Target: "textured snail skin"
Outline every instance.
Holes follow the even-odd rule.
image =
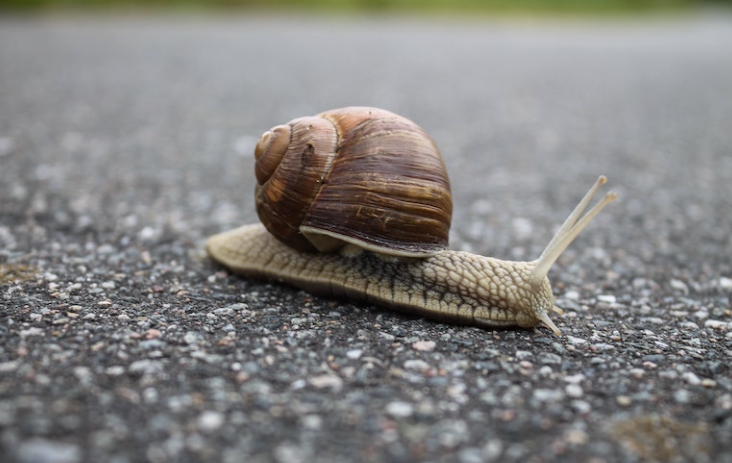
[[[601,175],[565,221],[538,258],[530,262],[507,261],[458,251],[445,250],[425,258],[401,259],[346,247],[339,253],[320,253],[295,250],[278,240],[261,225],[249,225],[213,236],[207,241],[206,248],[211,258],[238,274],[246,277],[282,281],[316,294],[362,300],[442,321],[484,327],[515,327],[530,328],[543,324],[559,336],[561,332],[548,316],[548,312],[564,313],[555,305],[547,273],[562,253],[603,208],[618,197],[611,191],[585,213],[595,194],[608,179]]]
[[[274,280],[287,283],[315,294],[365,301],[437,320],[458,324],[485,327],[514,327],[531,328],[543,323],[559,335],[559,331],[548,317],[548,311],[555,310],[552,292],[548,278],[532,279],[533,263],[505,261],[464,252],[447,250],[425,259],[415,259],[404,262],[389,261],[369,252],[362,252],[352,257],[294,250],[274,238],[262,225],[256,224],[242,227],[210,237],[205,248],[210,256],[236,274],[251,278]]]

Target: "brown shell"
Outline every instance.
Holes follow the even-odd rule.
[[[256,191],[257,212],[265,227],[280,240],[296,249],[330,251],[349,243],[380,253],[399,256],[428,256],[447,248],[452,209],[449,180],[440,154],[432,139],[417,125],[405,118],[381,109],[360,107],[348,107],[325,112],[312,117],[298,118],[285,125],[275,127],[263,135],[255,150],[257,186]]]

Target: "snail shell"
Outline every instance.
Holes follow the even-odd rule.
[[[426,257],[447,249],[452,211],[450,183],[442,157],[431,137],[412,121],[385,110],[365,107],[347,107],[293,120],[286,124],[274,127],[262,135],[255,149],[256,208],[261,221],[270,233],[295,250],[331,252],[348,244],[389,256]]]

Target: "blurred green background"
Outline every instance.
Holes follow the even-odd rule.
[[[435,13],[502,13],[577,14],[623,14],[691,11],[709,7],[726,7],[732,5],[732,0],[0,0],[0,10],[27,12],[130,10],[135,11],[157,10],[198,11],[214,11],[218,10],[299,11],[312,10],[326,12],[412,12]]]

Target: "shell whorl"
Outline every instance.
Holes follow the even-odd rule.
[[[257,179],[256,196],[257,211],[264,226],[281,241],[296,249],[330,251],[348,243],[383,254],[421,257],[441,251],[447,248],[452,209],[449,181],[442,158],[432,139],[418,126],[407,119],[387,111],[373,108],[350,107],[325,112],[315,116],[295,119],[286,125],[275,127],[263,135],[255,150]]]

